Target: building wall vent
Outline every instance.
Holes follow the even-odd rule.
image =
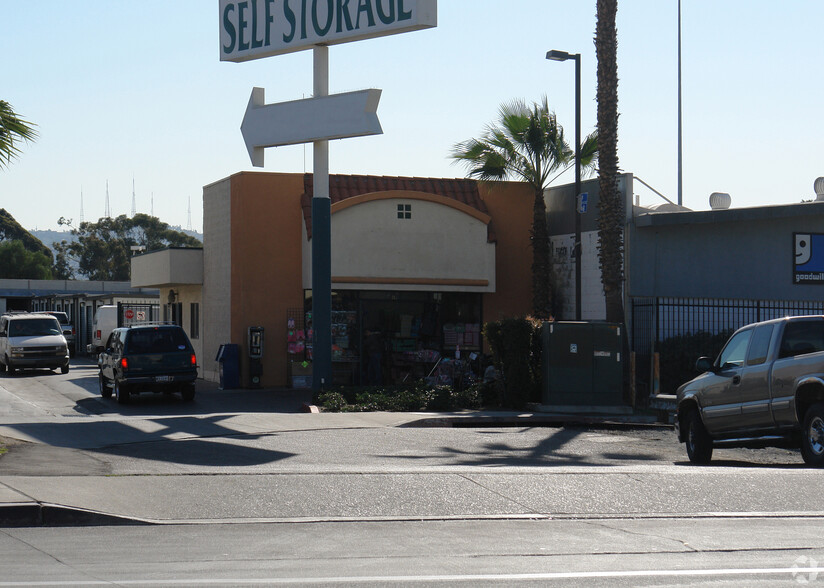
[[[727,193],[715,192],[710,195],[709,203],[712,209],[715,210],[724,210],[729,208],[731,204],[731,196]]]
[[[819,201],[824,201],[824,177],[820,177],[815,180],[814,185],[814,189],[817,197],[816,200]]]

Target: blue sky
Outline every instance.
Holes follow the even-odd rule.
[[[251,167],[239,128],[253,86],[265,87],[267,103],[307,97],[312,93],[312,55],[309,51],[242,63],[219,62],[218,0],[28,0],[0,0],[0,53],[3,57],[0,97],[37,125],[41,135],[0,177],[0,203],[27,228],[54,229],[61,215],[79,221],[82,189],[85,220],[95,220],[104,214],[107,180],[112,215],[131,213],[133,179],[138,212],[151,212],[172,225],[187,226],[190,201],[192,228],[202,229],[202,186]],[[517,97],[536,102],[545,93],[571,139],[574,135],[574,65],[545,60],[549,48],[582,53],[582,124],[585,134],[595,126],[595,0],[439,0],[438,28],[330,47],[330,93],[374,87],[384,90],[378,112],[385,134],[330,143],[330,172],[462,178],[464,170],[448,158],[453,144],[481,134],[502,103]],[[707,210],[710,192],[730,192],[733,207],[793,203],[814,198],[813,181],[824,173],[821,155],[824,45],[821,41],[824,3],[819,0],[682,0],[682,40],[684,205]],[[618,9],[619,109],[619,160],[621,168],[636,175],[673,200],[677,198],[677,0],[620,0]],[[290,172],[312,171],[311,146],[267,149],[265,171]],[[652,192],[636,185],[642,204],[661,202]],[[557,182],[572,182],[571,172]]]

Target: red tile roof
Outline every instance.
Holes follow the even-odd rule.
[[[356,175],[329,175],[329,187],[331,204],[356,196],[385,191],[411,191],[429,193],[456,200],[489,216],[485,202],[481,199],[476,181],[468,179],[453,179]],[[312,216],[313,174],[307,173],[304,176],[304,192],[301,197],[301,202],[307,233],[310,239],[312,234]],[[496,241],[491,221],[488,226],[488,242]]]

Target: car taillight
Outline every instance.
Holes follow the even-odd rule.
[[[101,330],[96,330],[95,333],[95,338],[97,339],[101,339]]]
[[[72,327],[71,332],[72,335],[76,335],[76,331],[74,327]]]
[[[197,356],[193,353],[190,358],[191,365],[196,366],[197,364],[196,357]]]
[[[122,369],[124,370],[128,370],[128,361],[126,357],[122,357],[120,360],[120,364]]]

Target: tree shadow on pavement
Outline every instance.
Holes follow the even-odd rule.
[[[198,381],[195,399],[191,402],[184,402],[179,394],[145,393],[131,396],[129,404],[118,404],[114,398],[105,399],[99,396],[85,398],[77,401],[78,411],[86,414],[135,416],[174,415],[204,415],[221,413],[299,413],[303,405],[312,401],[312,390],[274,389],[261,389],[221,390]]]
[[[453,465],[497,467],[540,466],[585,465],[600,465],[604,466],[624,464],[628,461],[640,462],[658,460],[658,456],[645,452],[638,448],[626,452],[602,451],[592,444],[587,442],[588,431],[576,428],[551,428],[541,427],[540,431],[547,431],[547,435],[536,444],[529,445],[518,445],[514,443],[489,442],[472,451],[451,447],[440,447],[439,450],[444,457],[449,457]],[[403,456],[393,456],[393,458],[416,460],[431,459],[432,456]],[[483,434],[496,434],[492,431],[484,431]]]
[[[23,423],[15,425],[7,425],[44,444],[40,450],[36,446],[27,448],[27,452],[39,452],[44,455],[54,448],[79,450],[88,453],[137,458],[159,462],[209,466],[246,466],[270,463],[290,457],[294,454],[243,445],[239,441],[259,438],[261,435],[250,435],[222,424],[233,415],[222,416],[214,415],[206,418],[190,416],[112,421],[93,420],[80,422]],[[15,447],[11,447],[8,454],[0,458],[4,465],[9,461],[14,461]],[[64,452],[52,452],[57,467]]]
[[[272,463],[295,455],[290,453],[246,446],[212,438],[213,439],[161,440],[137,444],[120,445],[94,450],[95,452],[114,456],[136,458],[186,465],[224,467],[229,466],[243,467]]]

